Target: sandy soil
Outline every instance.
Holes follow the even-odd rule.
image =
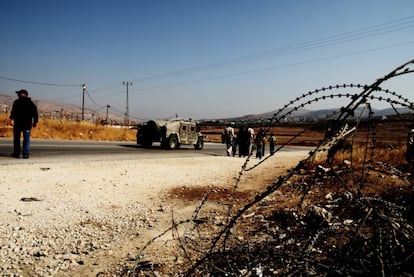
[[[169,158],[158,160],[75,161],[39,162],[14,163],[8,160],[0,165],[0,271],[3,275],[42,276],[95,276],[100,273],[108,272],[112,268],[128,262],[148,240],[165,229],[171,219],[171,211],[174,210],[174,217],[188,217],[192,211],[192,207],[174,204],[165,197],[169,189],[179,186],[231,186],[239,174],[245,158],[221,157]],[[279,152],[258,167],[244,174],[244,178],[258,182],[269,182],[292,166],[307,155],[306,151],[292,153],[288,152]],[[249,166],[256,164],[259,160],[253,157],[249,162]]]

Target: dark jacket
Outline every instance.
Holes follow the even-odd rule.
[[[38,121],[38,114],[36,105],[32,102],[31,98],[25,97],[20,97],[14,101],[10,115],[10,119],[14,119],[14,125],[16,128],[28,130],[32,128],[32,125],[36,125]]]

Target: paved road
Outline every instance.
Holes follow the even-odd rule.
[[[30,161],[77,160],[124,159],[157,158],[180,157],[209,156],[226,156],[225,145],[218,143],[205,143],[202,150],[195,150],[193,146],[188,146],[184,145],[175,150],[168,150],[160,148],[156,143],[151,149],[141,147],[134,142],[116,142],[84,141],[54,140],[36,139],[31,139],[31,154]],[[17,159],[9,157],[12,151],[12,139],[6,138],[0,138],[0,162],[4,163],[12,159],[15,161],[28,161],[23,159]],[[311,148],[301,147],[286,147],[281,151],[287,151],[306,150]]]
[[[31,139],[31,155],[30,160],[49,159],[58,159],[62,160],[69,159],[101,159],[105,157],[109,159],[115,159],[120,158],[125,159],[148,158],[166,157],[189,156],[214,155],[216,156],[225,154],[223,145],[212,143],[205,143],[204,150],[194,150],[193,146],[181,146],[180,149],[172,150],[161,149],[156,143],[151,149],[141,147],[134,142],[80,141],[58,140]],[[0,160],[9,159],[12,152],[12,139],[8,139],[0,138]]]

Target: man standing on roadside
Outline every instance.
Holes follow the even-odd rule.
[[[269,145],[270,153],[271,155],[275,153],[276,139],[276,138],[273,133],[270,133],[269,141]]]
[[[10,117],[13,128],[13,138],[14,150],[11,157],[20,158],[21,148],[20,141],[21,133],[23,133],[23,149],[22,153],[24,158],[29,158],[30,140],[30,133],[32,127],[36,127],[38,120],[38,113],[36,105],[32,101],[28,96],[28,91],[23,89],[15,92],[19,98],[14,101],[11,112]]]
[[[224,130],[222,137],[222,142],[226,144],[226,151],[228,156],[232,156],[232,145],[234,137],[235,136],[233,127],[229,126],[227,126]]]

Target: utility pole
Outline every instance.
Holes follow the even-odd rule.
[[[125,82],[124,80],[123,85],[126,85],[126,104],[125,121],[125,125],[126,127],[129,121],[129,106],[128,93],[128,89],[130,85],[131,87],[132,83],[133,82],[127,82],[129,81]]]
[[[107,125],[108,123],[108,110],[110,107],[111,106],[107,104],[106,109],[107,107],[106,114],[106,120],[105,121]]]
[[[82,87],[83,94],[82,99],[82,109],[81,120],[84,121],[84,102],[85,96],[86,86],[83,82]]]

